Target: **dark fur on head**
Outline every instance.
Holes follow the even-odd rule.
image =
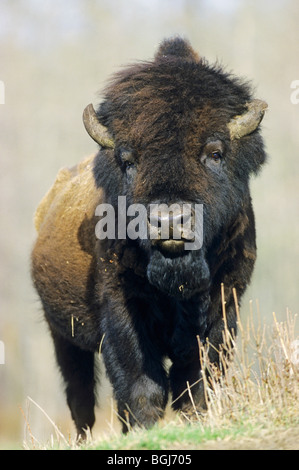
[[[249,197],[248,181],[251,173],[256,173],[265,158],[262,140],[257,132],[239,143],[232,143],[229,138],[227,124],[233,116],[241,114],[252,97],[249,85],[227,74],[219,67],[211,66],[204,60],[200,59],[187,41],[178,38],[163,42],[153,61],[130,66],[115,75],[106,90],[104,102],[98,108],[98,117],[114,137],[116,144],[116,155],[119,148],[133,150],[138,170],[132,169],[131,179],[125,178],[119,167],[112,173],[120,175],[117,185],[106,181],[106,173],[102,171],[107,157],[100,154],[95,169],[95,175],[98,186],[105,188],[109,200],[111,191],[109,187],[118,187],[118,194],[126,194],[129,204],[138,203],[148,205],[153,202],[164,202],[168,204],[178,201],[204,205],[205,215],[204,221],[205,241],[203,251],[186,254],[182,260],[166,258],[160,253],[154,252],[148,268],[149,280],[165,293],[190,296],[201,290],[202,280],[207,274],[208,267],[203,268],[202,252],[208,252],[213,240],[221,231],[225,232],[238,216],[243,204]],[[200,162],[200,156],[207,141],[220,139],[225,149],[225,171],[207,172]],[[188,280],[193,287],[178,292],[178,286],[185,285]],[[110,151],[113,162],[109,161],[108,166],[115,165],[115,155]],[[117,194],[113,188],[112,195]]]

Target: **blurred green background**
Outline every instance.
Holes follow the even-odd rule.
[[[219,61],[230,71],[253,81],[257,96],[268,101],[269,108],[262,127],[270,159],[260,176],[251,182],[257,225],[258,259],[253,279],[243,302],[242,315],[245,319],[249,311],[249,301],[258,302],[261,316],[267,321],[272,322],[272,311],[281,322],[286,318],[287,308],[295,315],[299,307],[298,278],[299,250],[299,205],[298,201],[299,171],[299,105],[291,102],[292,82],[299,79],[299,3],[295,0],[29,0],[0,0],[0,80],[5,88],[0,107],[0,196],[1,218],[0,245],[0,339],[5,345],[5,364],[0,364],[0,448],[20,447],[23,440],[31,441],[33,435],[41,443],[47,441],[55,431],[48,417],[26,397],[31,397],[61,428],[65,434],[74,437],[74,431],[65,402],[59,374],[56,368],[51,342],[43,321],[39,301],[31,285],[29,256],[34,239],[33,213],[41,198],[53,182],[58,169],[64,166],[71,166],[97,148],[82,126],[82,111],[89,102],[96,103],[107,78],[121,66],[136,60],[152,58],[159,43],[164,38],[178,33],[189,39],[196,50],[211,62]],[[117,430],[116,419],[110,408],[111,402],[109,386],[99,401],[103,411],[99,411],[96,432],[109,432],[110,426]]]

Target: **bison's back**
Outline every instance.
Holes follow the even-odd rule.
[[[50,324],[67,336],[78,337],[94,327],[94,319],[90,308],[93,301],[93,287],[95,264],[94,250],[95,246],[95,208],[101,201],[102,191],[96,188],[93,175],[93,164],[94,156],[87,158],[79,164],[71,169],[64,169],[60,170],[52,187],[42,200],[35,213],[35,225],[38,232],[38,237],[32,253],[32,274],[35,285],[40,295]]]

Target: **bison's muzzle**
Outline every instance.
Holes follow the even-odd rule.
[[[190,242],[188,244],[194,243],[196,239],[195,232],[195,209],[189,204],[174,203],[169,206],[165,204],[152,204],[148,220],[148,225],[149,237],[151,240],[153,245],[165,252],[179,253],[186,249],[186,242]]]

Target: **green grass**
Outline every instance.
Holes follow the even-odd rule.
[[[229,429],[216,429],[204,428],[198,424],[186,424],[184,425],[171,422],[166,424],[162,427],[158,425],[149,430],[144,430],[132,431],[129,435],[117,437],[113,439],[104,440],[97,443],[92,443],[82,446],[82,449],[109,450],[120,450],[124,449],[129,450],[153,450],[186,449],[198,448],[202,444],[208,441],[221,440],[227,438],[238,438],[250,432],[250,427],[244,426],[233,427]]]
[[[127,434],[102,439],[96,442],[90,441],[80,446],[81,450],[162,450],[177,450],[226,449],[299,449],[299,417],[293,415],[293,409],[282,414],[280,419],[269,420],[265,414],[252,416],[244,414],[239,415],[240,420],[223,425],[220,421],[217,426],[211,427],[202,423],[206,420],[203,416],[203,422],[185,423],[179,419],[162,424],[157,424],[149,430],[134,430]]]

